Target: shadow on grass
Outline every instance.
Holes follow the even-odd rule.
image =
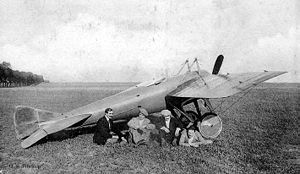
[[[37,145],[47,143],[47,142],[62,141],[66,139],[69,139],[74,138],[80,135],[89,134],[94,133],[94,130],[95,126],[86,126],[88,127],[71,128],[54,133],[49,135],[37,142],[34,146]]]
[[[66,139],[71,139],[76,137],[80,135],[91,134],[93,134],[95,130],[95,125],[91,125],[91,126],[80,127],[74,128],[70,128],[51,134],[42,139],[35,144],[36,145],[47,143],[47,142],[62,141]],[[159,142],[160,139],[158,130],[156,129],[152,131],[150,136],[150,140]],[[127,125],[127,122],[122,122],[120,123],[114,123],[116,124],[115,126],[121,131],[126,131],[129,129]],[[159,123],[159,117],[151,115],[150,114],[147,118],[154,124],[157,126]]]

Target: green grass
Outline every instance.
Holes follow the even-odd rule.
[[[127,144],[120,145],[98,146],[92,143],[92,133],[88,131],[77,134],[63,138],[53,137],[27,149],[22,149],[15,135],[12,116],[14,107],[19,104],[57,112],[65,112],[116,93],[132,85],[133,84],[93,84],[48,84],[35,87],[0,89],[0,128],[1,132],[0,143],[0,169],[4,173],[104,173],[295,173],[299,172],[300,140],[299,134],[300,116],[300,89],[298,84],[264,84],[252,90],[243,98],[229,109],[223,112],[231,103],[239,99],[241,94],[225,99],[218,111],[223,121],[223,131],[213,144],[202,146],[198,148],[182,147],[159,147],[155,145],[148,147],[144,146],[134,147]],[[224,100],[212,100],[214,106],[219,104]]]

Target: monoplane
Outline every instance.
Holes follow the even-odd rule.
[[[285,73],[281,71],[273,71],[253,72],[234,74],[218,74],[224,58],[221,54],[216,61],[212,73],[200,69],[197,59],[190,65],[187,60],[183,67],[187,64],[188,70],[184,73],[179,73],[171,77],[166,77],[141,83],[121,92],[65,113],[57,113],[25,106],[16,106],[14,114],[14,122],[17,138],[22,140],[21,145],[23,148],[27,148],[47,136],[69,128],[78,127],[82,127],[96,124],[99,119],[104,116],[104,110],[109,107],[114,110],[114,122],[127,121],[132,117],[137,115],[139,111],[138,107],[143,107],[150,113],[155,113],[165,109],[172,111],[173,115],[183,122],[194,122],[196,119],[201,121],[200,131],[203,136],[207,138],[216,138],[220,133],[222,129],[222,121],[215,111],[209,99],[216,98],[225,98],[252,88],[258,84],[267,80]],[[183,109],[190,104],[194,105],[195,111]],[[196,64],[198,69],[194,71],[190,69]],[[201,107],[206,109],[200,109]]]

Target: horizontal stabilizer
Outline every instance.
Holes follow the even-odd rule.
[[[81,115],[78,115],[61,119],[53,121],[47,122],[49,123],[45,122],[44,124],[41,124],[39,129],[30,136],[24,140],[22,141],[21,145],[23,148],[27,148],[29,147],[46,136],[47,135],[58,132],[72,126],[73,125],[77,123],[90,117],[92,115],[90,114],[85,114]]]
[[[27,148],[29,147],[38,141],[47,136],[47,134],[43,129],[39,129],[30,136],[21,142],[21,147],[23,148]]]
[[[41,139],[48,135],[65,129],[75,124],[85,120],[91,116],[91,114],[85,114],[73,116],[65,116],[65,115],[44,110],[36,109],[31,107],[21,106],[17,106],[14,115],[14,123],[17,136],[18,139],[23,139],[20,145],[24,148],[29,147]]]
[[[15,129],[17,136],[18,139],[22,139],[30,135],[38,129],[40,123],[46,122],[57,119],[63,116],[63,114],[56,113],[44,110],[36,109],[31,107],[23,106],[17,106],[15,110],[14,117],[14,121]]]

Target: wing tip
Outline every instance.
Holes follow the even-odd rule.
[[[265,71],[267,72],[273,75],[272,76],[271,78],[273,78],[283,74],[288,73],[288,71]]]

